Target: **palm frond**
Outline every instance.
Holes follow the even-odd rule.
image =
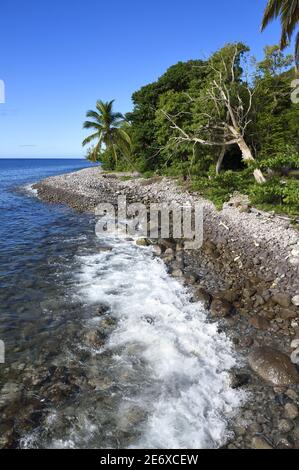
[[[92,134],[84,139],[82,143],[82,146],[84,146],[88,144],[94,140],[100,137],[98,132],[97,132],[93,134]]]
[[[262,26],[261,27],[262,31],[275,19],[279,16],[283,1],[284,0],[269,0],[265,10],[264,15],[262,22]]]
[[[102,131],[103,127],[101,124],[91,121],[85,121],[83,124],[83,128],[86,129],[97,129],[98,131]]]
[[[92,118],[97,121],[101,120],[101,118],[100,114],[93,110],[89,110],[88,112],[87,110],[86,117],[91,118]]]

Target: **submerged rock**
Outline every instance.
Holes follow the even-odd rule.
[[[253,371],[257,373],[262,378],[273,386],[285,386],[297,383],[299,383],[299,375],[295,367],[288,356],[277,350],[267,347],[261,347],[254,350],[249,356],[249,364]]]

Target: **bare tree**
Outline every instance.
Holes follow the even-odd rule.
[[[185,142],[196,143],[207,146],[219,146],[221,150],[219,156],[216,169],[220,171],[226,148],[234,144],[238,145],[241,151],[243,161],[247,163],[253,163],[255,159],[252,152],[245,139],[246,130],[251,122],[251,114],[253,103],[253,95],[254,93],[249,85],[245,83],[241,83],[236,77],[236,70],[239,65],[240,55],[240,51],[236,45],[235,50],[229,60],[222,57],[221,63],[217,66],[211,61],[208,66],[213,77],[204,93],[197,98],[193,98],[189,95],[190,102],[197,103],[199,111],[199,120],[203,123],[191,134],[179,126],[176,121],[176,116],[173,116],[164,110],[162,112],[166,119],[170,122],[171,128],[176,131],[176,135],[172,138],[175,142],[180,143]],[[263,183],[266,181],[260,169],[254,169],[253,174],[257,183]]]

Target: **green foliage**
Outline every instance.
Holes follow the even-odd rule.
[[[203,196],[213,201],[218,210],[222,208],[223,203],[228,201],[235,192],[247,193],[249,188],[253,183],[253,178],[251,175],[251,171],[247,169],[239,172],[229,171],[216,175],[213,168],[209,173],[208,177],[193,177],[191,183],[191,189],[197,191]]]
[[[287,146],[281,150],[277,149],[277,153],[273,156],[269,158],[266,158],[260,162],[260,167],[265,169],[269,168],[275,170],[290,169],[294,168],[295,169],[299,168],[299,153],[295,151],[295,149],[289,146]]]
[[[294,72],[292,68],[293,57],[282,53],[277,45],[266,47],[264,57],[260,62],[252,60],[251,75],[246,75],[248,48],[242,43],[228,44],[205,61],[193,60],[173,65],[155,82],[145,86],[133,94],[133,110],[124,117],[118,114],[115,125],[111,120],[107,120],[109,132],[104,135],[110,135],[111,127],[114,140],[113,146],[103,140],[102,128],[103,120],[91,111],[89,116],[93,118],[91,128],[96,122],[95,133],[86,140],[99,139],[100,143],[96,152],[96,158],[101,160],[104,170],[132,170],[132,164],[148,178],[158,175],[164,175],[190,181],[190,187],[210,199],[219,207],[235,192],[248,194],[253,204],[260,207],[287,213],[291,215],[298,213],[298,182],[287,176],[295,173],[289,170],[299,169],[299,106],[291,102],[290,95]],[[237,113],[245,114],[248,121],[242,136],[256,159],[251,165],[245,167],[239,147],[236,143],[226,147],[222,169],[218,176],[215,172],[216,165],[225,137],[225,124],[231,123],[227,108],[221,99],[215,84],[216,80],[229,89],[230,103]],[[182,138],[181,129],[189,136],[198,136],[202,139],[219,142],[219,146],[209,146]],[[255,183],[252,173],[255,168],[261,169],[267,177],[267,184],[259,185]],[[115,158],[115,149],[121,158]],[[170,115],[175,122],[169,121]],[[119,137],[115,139],[115,131]]]
[[[290,215],[298,215],[299,209],[299,181],[293,180],[282,180],[278,178],[273,178],[264,185],[254,185],[249,192],[252,203],[260,207],[264,207],[269,209],[269,207],[279,213],[279,212],[286,213]]]

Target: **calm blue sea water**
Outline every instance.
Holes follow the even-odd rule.
[[[49,176],[81,169],[90,165],[86,160],[68,159],[0,159],[0,325],[0,339],[5,340],[6,352],[6,360],[8,364],[16,360],[20,360],[20,353],[26,351],[26,357],[38,355],[40,342],[34,345],[28,343],[28,338],[26,332],[30,325],[32,330],[30,341],[36,343],[37,333],[55,318],[45,318],[41,304],[52,296],[57,296],[57,291],[63,283],[53,279],[67,270],[67,262],[61,264],[59,271],[59,257],[67,257],[76,246],[69,243],[67,248],[63,251],[66,242],[84,234],[88,229],[90,220],[87,216],[79,216],[69,209],[61,205],[47,205],[38,200],[29,190],[28,185]]]

